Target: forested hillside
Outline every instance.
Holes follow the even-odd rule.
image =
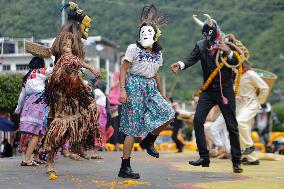
[[[190,99],[195,86],[198,87],[202,84],[200,65],[196,65],[185,71],[176,78],[170,72],[169,68],[170,64],[180,59],[192,50],[196,41],[202,38],[201,29],[192,21],[192,14],[197,14],[200,19],[204,19],[203,13],[211,14],[212,18],[217,20],[222,29],[226,33],[234,33],[250,49],[253,67],[263,68],[276,73],[279,77],[277,84],[274,89],[279,88],[284,92],[284,72],[282,69],[284,61],[284,0],[213,0],[159,0],[154,1],[130,0],[77,0],[76,2],[82,7],[93,20],[90,35],[102,35],[114,41],[121,46],[121,52],[126,49],[127,45],[135,41],[138,36],[138,21],[142,7],[153,2],[169,19],[168,25],[161,29],[162,33],[161,42],[164,49],[164,57],[165,63],[162,72],[163,76],[166,76],[167,88],[170,89],[175,79],[179,80],[174,95],[178,99]],[[38,38],[54,37],[60,26],[61,19],[59,10],[61,1],[57,0],[0,0],[0,33],[2,36],[15,37],[27,37],[34,36]],[[276,95],[272,95],[273,101],[277,100]]]

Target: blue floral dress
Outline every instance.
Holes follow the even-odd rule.
[[[123,104],[122,107],[120,125],[120,131],[124,133],[129,136],[133,136],[137,137],[142,136],[146,136],[150,132],[159,127],[168,121],[174,118],[175,113],[171,105],[163,98],[158,90],[156,80],[153,78],[156,74],[159,68],[162,64],[162,53],[150,53],[144,50],[139,48],[136,44],[131,44],[128,48],[126,52],[125,59],[131,63],[126,80],[126,84],[125,88],[128,98],[128,102]]]

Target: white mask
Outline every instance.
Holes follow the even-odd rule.
[[[140,30],[140,41],[141,45],[145,48],[149,47],[153,47],[152,46],[154,42],[154,39],[155,31],[153,27],[151,26],[143,26]]]

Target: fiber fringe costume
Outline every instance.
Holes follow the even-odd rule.
[[[97,123],[99,115],[99,113],[91,94],[84,85],[82,80],[79,76],[79,72],[81,67],[80,63],[81,59],[73,55],[65,56],[63,54],[57,62],[50,80],[45,89],[44,96],[46,101],[50,106],[50,117],[55,118],[48,127],[48,129],[45,140],[45,148],[48,149],[52,146],[58,148],[64,143],[67,138],[69,139],[69,144],[72,146],[84,141],[89,133],[95,133],[99,134],[99,127]],[[90,141],[88,145],[91,145]]]
[[[48,104],[50,108],[49,117],[49,123],[47,126],[47,130],[44,145],[45,150],[49,151],[47,168],[46,172],[50,174],[49,178],[52,180],[57,178],[54,166],[54,156],[57,149],[62,146],[68,141],[71,148],[78,149],[78,153],[82,152],[83,148],[87,149],[93,147],[96,139],[100,137],[100,128],[98,122],[99,116],[99,112],[95,102],[94,98],[81,78],[80,79],[79,73],[82,67],[86,67],[87,64],[83,62],[84,58],[84,50],[81,38],[87,39],[91,20],[75,3],[71,2],[63,5],[62,10],[66,9],[68,16],[67,22],[63,25],[52,46],[51,52],[55,57],[55,66],[49,82],[46,86],[42,96],[40,100]],[[90,66],[88,69],[92,69]]]

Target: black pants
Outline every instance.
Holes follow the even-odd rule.
[[[125,134],[119,131],[120,124],[120,120],[121,106],[118,106],[118,116],[111,118],[111,125],[112,125],[114,129],[114,133],[113,134],[110,138],[109,141],[110,143],[115,145],[116,144],[122,144],[124,143],[125,135]]]
[[[176,144],[177,149],[182,150],[183,146],[183,144],[177,137],[179,130],[183,127],[178,126],[174,126],[172,130],[172,132],[173,132],[171,137],[172,137],[173,140]]]
[[[223,87],[223,92],[224,96],[228,99],[228,104],[223,104],[220,93],[220,91],[214,91],[209,89],[203,92],[200,96],[197,106],[196,111],[193,122],[195,131],[196,138],[196,142],[198,147],[200,158],[209,158],[209,152],[207,148],[205,136],[204,131],[204,123],[209,112],[214,105],[218,105],[223,116],[225,120],[226,126],[229,133],[229,136],[231,147],[232,163],[240,163],[241,155],[240,143],[239,138],[239,132],[237,127],[238,125],[236,118],[235,111],[236,107],[235,106],[235,98],[233,88],[227,88]]]

